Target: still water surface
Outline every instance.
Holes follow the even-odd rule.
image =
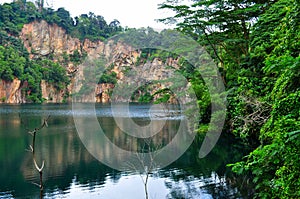
[[[31,153],[27,151],[32,140],[32,136],[28,134],[28,130],[40,126],[43,119],[50,115],[47,128],[42,129],[37,136],[36,145],[36,157],[39,164],[44,160],[45,164],[43,180],[44,184],[43,198],[70,198],[137,199],[145,198],[145,191],[143,182],[146,178],[145,174],[134,171],[122,172],[114,170],[102,164],[88,153],[78,136],[74,124],[71,105],[65,104],[51,104],[49,105],[0,105],[0,198],[40,198],[39,188],[32,183],[39,183],[39,175],[34,166]],[[150,173],[147,185],[148,197],[153,199],[174,198],[247,198],[248,190],[243,184],[246,178],[238,178],[231,173],[226,164],[240,160],[244,147],[230,137],[222,136],[212,152],[205,158],[199,160],[198,155],[202,139],[197,137],[187,152],[179,159],[167,167],[154,170]],[[109,105],[97,105],[96,112],[99,122],[103,127],[107,136],[116,144],[125,149],[130,147],[124,134],[115,124]],[[137,123],[141,123],[149,121],[149,105],[132,105],[130,110]],[[174,109],[175,115],[161,118],[167,121],[166,125],[170,127],[176,127],[180,121],[179,111]]]

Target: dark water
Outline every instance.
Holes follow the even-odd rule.
[[[146,197],[143,180],[147,179],[146,174],[133,171],[120,172],[102,164],[91,155],[86,149],[79,138],[74,124],[71,105],[0,105],[0,198],[40,198],[40,189],[32,183],[39,183],[39,175],[33,164],[32,155],[28,150],[32,140],[32,136],[26,132],[40,125],[43,119],[50,115],[47,128],[42,129],[37,135],[35,148],[38,165],[44,160],[45,164],[43,171],[43,181],[44,185],[43,198],[93,198],[116,199],[122,198],[135,199],[141,199]],[[198,159],[198,154],[201,143],[201,138],[197,137],[192,145],[181,158],[165,168],[157,169],[151,171],[147,185],[148,198],[246,198],[249,190],[245,185],[246,178],[234,176],[226,166],[226,164],[240,160],[245,150],[237,141],[223,135],[211,153],[203,159]],[[97,104],[96,111],[99,122],[103,127],[107,136],[117,144],[125,149],[128,148],[128,143],[122,132],[117,127],[113,120],[109,106]],[[149,118],[147,105],[132,105],[131,112],[137,123],[147,122]],[[177,127],[180,117],[175,109],[176,114],[166,117],[168,127]]]

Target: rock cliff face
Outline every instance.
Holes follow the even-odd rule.
[[[29,53],[31,53],[31,59],[35,56],[46,56],[50,54],[56,55],[60,55],[65,51],[68,55],[77,49],[80,49],[81,43],[78,39],[72,38],[66,34],[65,30],[59,27],[55,24],[51,25],[44,21],[39,22],[34,22],[29,24],[25,24],[23,28],[20,36],[23,42]]]
[[[20,38],[23,42],[30,55],[31,59],[46,57],[50,57],[55,61],[62,62],[64,54],[71,55],[76,51],[81,54],[86,54],[86,59],[94,60],[102,56],[108,60],[106,67],[110,66],[109,72],[116,72],[116,77],[119,84],[129,84],[137,81],[136,77],[148,80],[160,80],[169,77],[171,72],[162,66],[166,65],[178,67],[177,60],[169,59],[164,63],[157,58],[150,62],[139,64],[137,62],[140,52],[127,45],[119,42],[115,43],[111,41],[105,42],[98,41],[94,42],[87,40],[81,41],[77,38],[74,38],[67,34],[65,30],[54,24],[49,24],[43,20],[33,22],[29,24],[25,24],[20,34]],[[44,81],[41,82],[42,97],[45,99],[45,102],[53,102],[58,103],[67,100],[65,96],[69,96],[74,93],[84,89],[82,84],[77,82],[84,80],[84,71],[86,66],[83,64],[77,65],[69,61],[63,64],[66,68],[71,82],[65,90],[58,90],[52,85]],[[16,79],[12,82],[0,81],[0,102],[13,103],[26,103],[25,94],[21,92],[23,86],[20,80]],[[92,92],[80,100],[84,102],[101,102],[105,103],[110,101],[110,94],[115,84],[106,83],[95,85],[95,88],[91,88]],[[149,93],[154,94],[158,89],[163,89],[167,85],[159,84],[155,84],[151,87],[155,89]],[[128,77],[128,73],[132,74]]]
[[[2,80],[0,80],[0,103],[24,103],[25,101],[25,99],[23,99],[21,91],[21,81],[17,79],[15,79],[11,82],[9,82]]]
[[[60,103],[64,101],[64,91],[62,90],[58,90],[51,84],[43,80],[42,80],[41,84],[41,88],[42,96],[46,102]]]

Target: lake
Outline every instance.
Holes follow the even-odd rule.
[[[44,159],[43,179],[44,189],[42,193],[42,198],[92,198],[115,199],[123,198],[136,199],[149,198],[157,199],[168,198],[247,198],[251,192],[245,177],[238,177],[232,174],[226,164],[235,162],[240,160],[246,151],[245,147],[238,141],[227,135],[222,135],[214,149],[204,159],[197,158],[203,138],[198,135],[188,149],[178,160],[163,168],[155,168],[147,173],[140,172],[134,169],[121,171],[110,168],[91,155],[82,142],[77,132],[74,122],[72,110],[72,105],[66,104],[28,105],[1,105],[0,106],[0,198],[40,198],[40,189],[33,183],[39,183],[39,174],[34,165],[30,146],[32,142],[32,135],[28,131],[40,126],[45,118],[49,115],[48,126],[37,133],[35,143],[35,154],[38,166]],[[107,137],[115,144],[125,150],[142,150],[144,145],[140,143],[143,139],[135,139],[126,137],[114,120],[110,106],[97,104],[95,109],[97,118]],[[177,109],[170,108],[170,112],[175,113],[165,117],[160,115],[159,109],[155,114],[159,115],[157,122],[164,120],[165,126],[162,130],[162,135],[155,140],[169,142],[173,137],[164,135],[165,129],[175,129],[179,125],[181,116]],[[150,105],[140,104],[131,104],[130,112],[135,122],[140,125],[147,125],[151,117],[148,112]],[[144,185],[147,177],[146,190]]]

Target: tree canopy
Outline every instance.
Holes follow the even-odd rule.
[[[176,14],[171,17],[160,19],[161,22],[170,23],[176,23],[177,29],[189,35],[199,42],[201,45],[205,46],[218,65],[223,68],[228,81],[232,79],[243,61],[249,54],[250,29],[258,18],[273,2],[269,0],[256,1],[250,0],[230,0],[226,1],[216,0],[205,1],[191,0],[189,5],[182,4],[182,1],[168,1],[160,5],[160,9],[172,9]]]
[[[5,3],[2,5],[0,5],[0,27],[10,34],[18,35],[20,31],[25,23],[29,23],[35,20],[45,20],[50,24],[54,23],[60,26],[66,30],[70,34],[75,37],[82,39],[88,38],[95,40],[103,40],[123,30],[119,21],[114,19],[112,22],[108,23],[104,20],[103,16],[97,15],[91,12],[87,14],[82,14],[78,16],[73,19],[68,11],[64,8],[58,8],[56,11],[51,8],[47,8],[43,7],[43,1],[37,1],[38,8],[34,3],[24,0],[17,0],[12,3]]]
[[[175,15],[159,20],[165,23],[176,23],[176,29],[190,36],[206,49],[217,65],[226,87],[227,103],[227,114],[224,132],[233,134],[246,142],[253,147],[253,151],[241,161],[230,165],[235,172],[250,177],[255,185],[255,197],[260,198],[300,198],[300,160],[299,156],[300,142],[300,41],[300,4],[298,0],[210,0],[206,1],[194,0],[187,1],[173,0],[167,0],[158,7],[162,9],[170,9],[174,11]],[[64,89],[69,82],[63,62],[57,63],[47,57],[34,60],[29,59],[29,54],[17,37],[24,24],[37,20],[45,20],[49,23],[55,23],[62,27],[70,34],[81,39],[104,40],[124,30],[117,19],[107,24],[103,17],[93,13],[83,14],[72,19],[68,11],[63,8],[55,10],[41,6],[37,8],[33,3],[22,0],[17,0],[12,3],[0,5],[0,78],[6,81],[11,81],[15,78],[19,78],[26,86],[23,91],[27,93],[27,98],[33,102],[42,102],[40,84],[42,80],[52,83],[58,89]],[[213,116],[210,115],[212,103],[218,104],[220,102],[212,102],[201,76],[187,60],[178,56],[179,52],[166,52],[160,49],[146,48],[142,50],[137,64],[159,57],[164,61],[169,57],[178,58],[180,66],[177,70],[190,82],[198,99],[198,103],[201,107],[201,114],[205,119],[200,123],[207,124]],[[130,38],[132,44],[142,46],[140,38],[145,34],[153,38],[152,43],[167,41],[167,30],[157,33],[152,28],[136,30],[131,29],[132,33]],[[116,74],[108,71],[99,79],[99,83],[116,83]],[[83,56],[77,51],[70,55],[63,54],[64,60],[79,64]],[[144,101],[152,101],[152,96],[147,92],[138,99]],[[171,93],[161,90],[164,94],[160,100],[164,102],[169,99]],[[198,132],[205,132],[208,127],[204,125]]]
[[[300,50],[300,35],[299,0],[264,0],[260,1],[254,0],[230,0],[190,1],[189,5],[182,3],[184,1],[169,0],[160,5],[160,9],[172,9],[176,15],[160,20],[166,23],[176,23],[177,29],[190,35],[209,51],[216,62],[220,67],[220,71],[223,75],[226,83],[228,105],[226,130],[240,137],[253,146],[253,151],[243,161],[231,165],[234,171],[240,174],[246,175],[251,178],[256,186],[256,198],[300,198],[299,190],[300,180],[299,172],[300,168],[299,150],[300,140],[300,82]]]

